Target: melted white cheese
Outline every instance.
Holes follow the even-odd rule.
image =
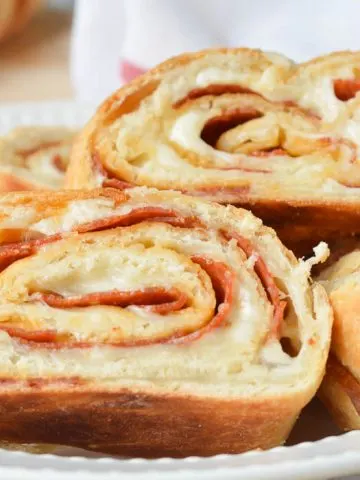
[[[183,148],[202,155],[219,158],[230,163],[234,161],[234,156],[230,154],[216,150],[204,142],[201,138],[201,132],[207,119],[209,118],[209,112],[191,111],[181,116],[175,121],[170,135],[170,139],[175,142]]]
[[[36,215],[36,212],[34,208],[26,206],[26,207],[19,206],[11,207],[1,208],[2,212],[9,216],[0,221],[0,228],[22,228],[28,225]]]
[[[359,146],[360,144],[360,125],[359,121],[349,120],[348,120],[346,124],[344,126],[342,132],[343,136],[349,139]]]
[[[334,121],[337,117],[343,107],[343,102],[337,99],[334,93],[333,80],[328,77],[323,78],[319,78],[314,84],[310,84],[304,89],[304,93],[299,103],[303,106],[316,111],[329,122]]]
[[[44,219],[34,224],[32,228],[37,231],[49,235],[58,232],[61,224],[61,230],[65,232],[71,231],[74,226],[81,224],[108,217],[115,213],[113,209],[114,201],[109,198],[98,198],[96,199],[77,200],[69,203],[66,213],[61,217],[53,217]],[[130,210],[130,207],[125,207],[126,209]]]
[[[237,71],[231,71],[227,69],[223,69],[212,67],[210,67],[199,72],[196,78],[195,82],[197,86],[207,86],[211,84],[239,84],[243,82],[247,84],[250,79],[250,75],[241,72],[241,70]]]
[[[281,346],[279,342],[275,340],[266,343],[262,349],[260,355],[263,362],[271,366],[274,365],[288,365],[293,363],[291,357],[283,351]]]

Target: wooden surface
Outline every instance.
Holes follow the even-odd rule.
[[[70,43],[71,15],[67,12],[52,10],[45,10],[37,15],[21,34],[0,44],[0,102],[29,101],[67,99],[72,98],[72,92],[69,75],[69,68],[68,63]]]

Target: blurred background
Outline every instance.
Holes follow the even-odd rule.
[[[38,1],[32,1],[25,19],[20,19],[21,13],[17,12],[15,2],[0,0],[0,102],[7,102],[32,100],[67,99],[73,97],[74,92],[71,85],[69,69],[69,58],[73,5],[73,1],[62,0]],[[20,24],[16,25],[19,20]]]
[[[360,13],[360,0],[73,0],[0,0],[0,103],[9,102],[72,99],[97,103],[121,85],[140,73],[172,55],[208,47],[231,46],[246,46],[281,52],[296,61],[302,61],[333,50],[360,49],[360,37],[358,33]]]

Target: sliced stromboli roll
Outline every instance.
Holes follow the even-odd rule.
[[[173,189],[225,203],[248,207],[268,224],[274,227],[286,244],[298,253],[307,253],[320,240],[354,232],[360,223],[360,169],[358,163],[358,136],[354,133],[359,123],[346,127],[344,122],[334,122],[316,102],[322,101],[316,84],[306,80],[318,63],[297,66],[279,55],[244,49],[210,50],[181,56],[168,61],[119,90],[103,103],[81,134],[73,151],[67,184],[71,188],[106,186],[143,185],[164,189]],[[308,87],[314,101],[306,101]],[[356,107],[351,99],[344,108]],[[359,56],[354,54],[352,71]],[[342,79],[340,66],[335,78]],[[330,55],[324,62],[336,61]]]
[[[271,105],[259,93],[270,96],[277,84],[282,83],[291,70],[292,63],[283,56],[246,49],[229,50],[212,50],[182,56],[171,59],[118,91],[103,104],[85,129],[73,151],[73,163],[68,176],[68,184],[72,187],[122,186],[124,182],[155,187],[161,189],[174,189],[201,194],[224,202],[242,200],[249,187],[249,182],[240,171],[250,173],[260,166],[264,171],[264,162],[255,157],[248,161],[246,154],[254,150],[259,153],[263,146],[273,149],[277,134],[258,136],[256,127],[265,112],[271,110]],[[242,138],[238,142],[225,132],[248,122],[254,127],[248,135],[244,124]],[[83,177],[79,176],[79,169],[83,169]]]
[[[70,151],[75,134],[73,130],[62,127],[17,127],[6,136],[0,139],[0,192],[40,189],[60,189],[63,185],[65,172],[69,161]]]
[[[314,259],[299,262],[281,243],[274,232],[248,211],[209,203],[173,192],[163,192],[142,187],[121,191],[114,189],[30,194],[20,193],[9,194],[0,201],[1,261],[0,288],[0,407],[0,435],[4,441],[69,444],[111,452],[150,456],[169,455],[179,456],[239,452],[255,448],[267,448],[283,443],[301,410],[315,393],[322,378],[328,351],[332,314],[324,289],[308,282],[311,265],[327,257],[326,245],[319,246]]]
[[[345,430],[360,429],[360,357],[359,353],[360,337],[360,240],[355,247],[354,244],[352,250],[338,258],[335,251],[335,261],[319,275],[319,279],[327,291],[334,311],[334,321],[331,351],[324,380],[320,392],[320,396],[340,427]]]

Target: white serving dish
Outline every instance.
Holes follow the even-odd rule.
[[[276,448],[265,452],[255,451],[239,455],[222,455],[210,458],[201,458],[193,457],[181,460],[167,458],[156,460],[132,459],[123,459],[97,455],[77,449],[67,448],[58,448],[51,454],[36,454],[0,449],[0,480],[38,480],[42,478],[57,480],[73,478],[77,480],[100,480],[106,476],[107,480],[119,479],[124,480],[152,480],[156,479],[177,480],[205,479],[210,480],[241,479],[247,480],[318,479],[343,478],[347,475],[354,475],[351,479],[360,478],[360,431],[346,434],[340,434],[319,402],[315,400],[302,414],[289,440],[288,446]],[[0,106],[0,135],[19,125],[63,125],[75,127],[83,125],[94,110],[94,106],[65,102],[9,104]]]

